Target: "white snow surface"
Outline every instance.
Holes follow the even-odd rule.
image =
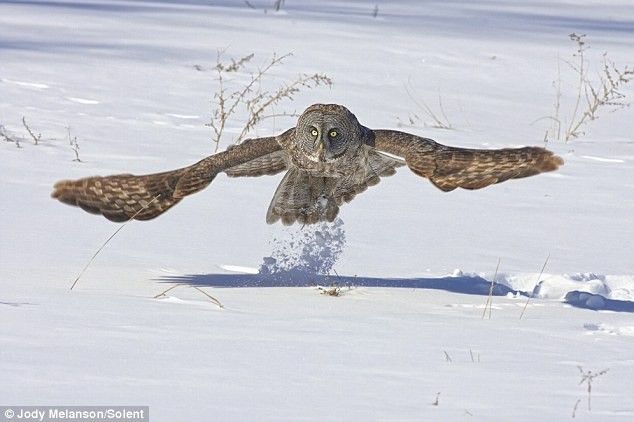
[[[265,83],[270,89],[303,73],[326,72],[335,86],[304,91],[274,111],[300,112],[314,102],[345,104],[365,126],[410,131],[450,145],[487,148],[541,145],[553,110],[558,59],[572,59],[571,32],[588,34],[588,62],[596,76],[604,51],[619,65],[634,64],[634,3],[623,0],[551,1],[286,1],[282,11],[274,13],[270,1],[209,1],[0,1],[0,123],[22,146],[0,140],[0,405],[149,405],[152,421],[265,420],[458,420],[505,421],[564,420],[634,420],[634,150],[634,120],[631,108],[601,114],[579,139],[547,143],[567,163],[557,172],[492,186],[484,190],[443,193],[405,168],[345,205],[336,224],[306,228],[265,225],[265,210],[282,175],[239,180],[219,175],[208,189],[185,200],[157,220],[128,223],[92,262],[72,292],[68,287],[104,241],[120,226],[49,198],[54,181],[100,174],[157,172],[191,164],[213,151],[208,123],[217,82],[213,70],[218,49],[235,59],[255,52],[254,68],[274,54],[294,53]],[[417,97],[436,109],[439,95],[454,130],[426,126],[398,127],[413,112],[423,115],[404,89],[409,82]],[[574,76],[561,60],[562,111],[574,105]],[[251,136],[274,135],[294,125],[292,117],[264,120]],[[591,412],[578,366],[585,371],[610,370],[593,381]],[[231,121],[224,148],[241,129],[244,112]],[[490,317],[482,318],[493,274],[496,281]],[[23,116],[42,140],[35,146],[22,125]],[[80,145],[80,163],[69,145],[68,128]],[[321,294],[332,282],[343,286],[338,297]],[[222,303],[222,309],[192,286],[202,289]],[[634,89],[622,90],[631,102]]]

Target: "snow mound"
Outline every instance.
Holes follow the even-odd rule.
[[[565,302],[573,306],[594,310],[606,310],[618,312],[634,312],[634,301],[629,301],[609,299],[601,295],[578,291],[571,291],[566,294],[565,298]]]

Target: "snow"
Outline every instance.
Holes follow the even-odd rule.
[[[560,171],[472,191],[441,192],[404,168],[343,207],[337,225],[305,229],[264,224],[266,209],[281,175],[244,180],[219,176],[208,189],[187,199],[155,221],[128,223],[94,260],[71,293],[68,287],[104,241],[120,226],[53,201],[49,196],[54,181],[98,174],[155,172],[191,164],[213,151],[208,126],[211,99],[217,86],[212,69],[219,49],[236,58],[255,52],[255,67],[274,54],[294,53],[267,81],[273,87],[302,73],[324,72],[334,80],[334,87],[305,91],[275,111],[300,111],[316,101],[345,104],[365,126],[411,131],[450,145],[492,148],[542,144],[554,100],[558,58],[569,59],[575,50],[568,33],[586,33],[593,75],[605,50],[618,65],[634,64],[634,6],[628,1],[375,1],[286,1],[282,13],[272,12],[269,1],[252,1],[255,11],[240,1],[157,1],[75,0],[52,2],[17,0],[0,2],[0,122],[22,145],[0,141],[0,362],[2,405],[149,405],[152,420],[511,420],[524,421],[569,419],[578,400],[575,419],[608,421],[634,419],[632,337],[634,330],[634,123],[631,108],[603,114],[572,142],[550,141],[547,146],[567,161]],[[398,128],[416,108],[404,86],[435,109],[439,95],[453,131],[423,126]],[[291,117],[263,121],[251,136],[273,135],[293,125]],[[562,66],[562,111],[572,108],[574,80],[564,62]],[[591,413],[577,365],[585,371],[610,370],[593,381]],[[490,318],[482,318],[492,278],[496,278]],[[22,126],[22,116],[43,140],[35,146]],[[229,135],[240,133],[243,114],[230,122]],[[80,163],[68,144],[69,131],[79,144]],[[342,287],[338,297],[322,294],[333,282]],[[221,301],[221,308],[192,285]],[[623,90],[631,101],[634,89]]]

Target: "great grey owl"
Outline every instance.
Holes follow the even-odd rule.
[[[184,198],[207,187],[220,172],[232,177],[271,175],[286,171],[271,201],[265,220],[270,224],[279,220],[287,226],[296,222],[307,224],[334,220],[343,202],[349,202],[358,194],[379,182],[381,177],[393,175],[398,167],[406,165],[416,174],[428,179],[439,189],[448,192],[457,188],[478,189],[514,178],[521,178],[556,170],[564,161],[549,151],[539,147],[530,147],[490,150],[457,148],[438,144],[433,140],[394,130],[373,130],[359,124],[356,117],[344,106],[333,104],[316,104],[307,108],[299,118],[296,126],[277,136],[251,139],[208,157],[188,167],[161,173],[137,176],[129,174],[85,178],[73,181],[61,181],[55,184],[52,196],[64,203],[80,207],[89,213],[100,214],[113,221],[122,222],[130,219],[149,220],[165,212]]]

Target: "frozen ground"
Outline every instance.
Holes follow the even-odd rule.
[[[425,127],[403,128],[455,146],[494,147],[541,144],[548,122],[535,120],[552,113],[558,57],[569,58],[575,48],[566,36],[572,31],[589,34],[589,63],[598,64],[603,50],[618,64],[634,64],[634,6],[628,1],[385,1],[287,1],[282,13],[262,12],[269,1],[252,1],[255,11],[240,1],[0,1],[0,122],[10,134],[23,137],[22,148],[0,140],[0,340],[1,404],[149,404],[152,420],[537,420],[570,419],[577,400],[576,420],[633,420],[634,303],[634,122],[631,109],[602,114],[585,136],[569,143],[550,142],[548,146],[567,160],[560,172],[494,186],[481,191],[444,193],[403,169],[342,208],[345,245],[337,228],[323,228],[337,247],[325,255],[334,259],[329,277],[279,266],[309,232],[264,224],[264,214],[279,177],[242,180],[222,177],[157,220],[127,225],[92,263],[73,292],[67,291],[74,278],[117,225],[52,201],[49,196],[54,181],[97,174],[154,172],[190,164],[212,151],[208,119],[215,82],[212,68],[219,48],[238,58],[254,51],[259,64],[275,53],[295,55],[275,71],[273,83],[289,80],[299,73],[325,72],[334,79],[334,88],[309,90],[276,111],[300,111],[313,102],[345,103],[370,128],[395,128],[416,108],[403,87],[409,80],[417,96],[435,107],[439,94],[454,131]],[[591,413],[578,367],[610,371],[594,380]],[[292,118],[265,121],[254,134],[274,134],[293,125]],[[340,297],[324,296],[311,284],[355,284]],[[500,258],[490,319],[482,319],[487,291]],[[572,107],[572,80],[563,64],[564,110]],[[82,163],[75,162],[67,140],[67,125],[79,141]],[[548,255],[548,265],[521,321],[519,315]],[[44,140],[35,147],[21,123],[23,115]],[[222,310],[189,284],[199,286],[225,304]],[[311,248],[292,263],[314,262]],[[184,283],[157,300],[152,297],[178,283]],[[229,127],[233,134],[240,129],[240,117]]]

